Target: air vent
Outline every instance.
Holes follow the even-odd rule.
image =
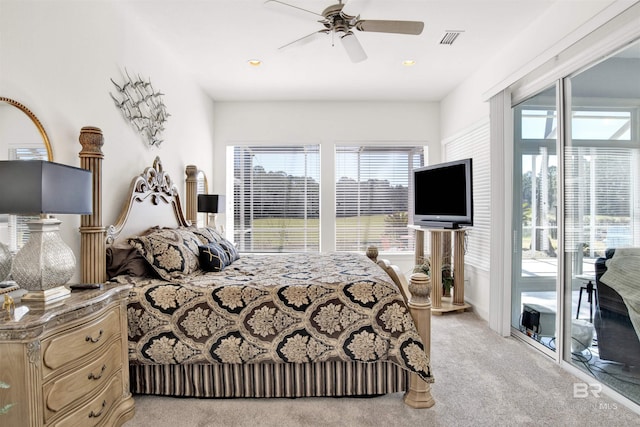
[[[440,41],[441,46],[442,45],[452,45],[454,42],[463,31],[458,30],[454,31],[447,30],[444,35]]]

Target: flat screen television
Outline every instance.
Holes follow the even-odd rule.
[[[415,225],[433,228],[447,228],[454,229],[473,225],[473,194],[472,171],[472,158],[459,160],[422,167],[413,170],[414,195],[413,193],[414,219]]]

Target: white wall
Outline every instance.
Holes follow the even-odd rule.
[[[546,13],[533,22],[518,35],[504,51],[499,52],[492,58],[488,58],[484,65],[473,75],[441,101],[440,130],[443,141],[489,116],[489,98],[526,75],[627,8],[638,1],[632,0],[587,0],[579,2],[571,1],[559,1],[550,7]],[[473,284],[466,295],[474,306],[474,310],[482,317],[488,320],[490,310],[500,308],[491,306],[489,273],[485,272],[469,269],[469,277]],[[492,191],[492,199],[510,200],[511,196]],[[504,253],[492,253],[491,257],[502,257]],[[511,189],[511,182],[507,182],[504,188]],[[511,218],[503,218],[503,221],[511,222]],[[504,259],[502,263],[510,263],[510,259]],[[500,215],[499,211],[491,215]]]
[[[438,103],[422,102],[215,102],[215,143],[213,184],[215,191],[224,191],[220,183],[224,183],[226,171],[225,159],[226,147],[238,143],[267,144],[300,143],[316,143],[321,145],[322,176],[321,189],[321,217],[334,218],[334,189],[333,156],[335,143],[347,142],[411,144],[422,143],[428,145],[429,157],[437,160],[440,156],[439,107]],[[334,224],[333,220],[321,222],[321,240],[322,250],[332,250],[334,246]],[[402,257],[386,257],[397,263],[404,272],[413,267],[413,253]]]
[[[444,139],[475,123],[489,115],[488,98],[513,83],[586,35],[637,1],[633,0],[585,0],[581,1],[557,1],[546,12],[527,27],[502,51],[497,51],[494,57],[490,58],[469,78],[441,101],[441,133]]]
[[[159,155],[180,191],[184,192],[184,166],[195,163],[210,176],[211,170],[213,129],[212,125],[213,103],[194,83],[189,73],[179,67],[179,63],[139,29],[134,20],[118,13],[115,6],[103,1],[66,1],[0,0],[0,95],[17,100],[28,107],[40,119],[50,138],[55,162],[79,166],[79,131],[84,126],[96,126],[102,129],[105,138],[103,171],[104,177],[103,222],[107,225],[115,222],[126,190],[134,174],[151,165],[154,157]],[[165,142],[160,149],[149,149],[125,121],[109,95],[115,89],[110,80],[121,82],[121,74],[125,66],[128,71],[150,79],[155,88],[165,94],[164,101],[170,114],[164,134]],[[79,254],[79,216],[61,215],[63,239]]]

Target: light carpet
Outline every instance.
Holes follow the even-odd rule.
[[[432,317],[432,368],[436,379],[431,391],[437,404],[429,409],[413,409],[403,404],[401,393],[372,398],[233,399],[194,399],[148,396],[135,396],[136,415],[125,427],[145,427],[274,426],[521,426],[640,426],[640,416],[624,406],[603,395],[582,397],[583,386],[574,398],[574,384],[583,382],[545,356],[515,338],[504,338],[489,329],[487,323],[471,312]]]

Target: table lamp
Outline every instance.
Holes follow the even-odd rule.
[[[208,214],[212,214],[213,222],[213,227],[217,229],[216,219],[218,213],[225,213],[225,196],[223,195],[199,194],[197,198],[197,212],[204,212]]]
[[[0,161],[0,213],[27,215],[40,215],[40,218],[28,222],[30,237],[23,247],[15,254],[11,269],[11,275],[16,284],[29,291],[22,300],[49,301],[67,296],[70,291],[63,286],[69,281],[75,270],[76,261],[72,250],[64,243],[59,234],[59,226],[61,222],[49,214],[92,214],[92,172],[87,170],[57,163],[39,160],[20,160],[18,161]]]
[[[0,283],[6,280],[10,273],[12,262],[12,256],[10,251],[7,245],[0,241]]]

